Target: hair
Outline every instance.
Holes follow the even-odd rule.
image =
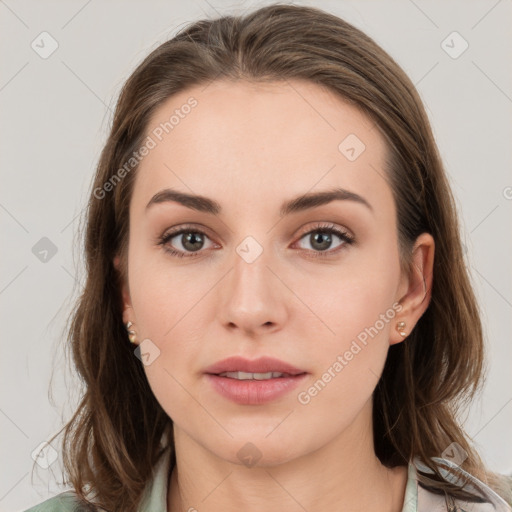
[[[408,272],[412,269],[411,248],[420,233],[430,232],[436,243],[430,304],[406,340],[390,347],[383,372],[373,394],[373,427],[375,452],[382,464],[390,468],[407,464],[417,456],[433,473],[418,472],[420,484],[438,494],[479,501],[478,496],[444,479],[432,457],[438,457],[454,441],[468,454],[460,467],[492,487],[508,500],[512,500],[499,476],[486,468],[457,419],[460,409],[471,401],[482,385],[485,366],[483,333],[478,304],[471,283],[462,248],[456,207],[424,107],[411,80],[394,60],[371,38],[341,18],[313,7],[273,4],[243,15],[194,22],[152,51],[139,65],[123,85],[116,106],[110,132],[101,153],[86,210],[86,229],[84,242],[86,282],[69,318],[68,347],[85,390],[77,409],[64,428],[62,448],[65,471],[81,503],[94,504],[88,491],[94,491],[95,504],[108,511],[135,511],[161,453],[160,438],[168,431],[172,453],[171,464],[176,464],[171,420],[153,395],[139,359],[135,357],[123,323],[120,285],[126,278],[130,204],[137,165],[103,199],[93,192],[104,187],[144,142],[150,118],[165,100],[185,89],[217,80],[243,80],[262,83],[303,80],[316,84],[344,99],[373,121],[386,142],[387,155],[385,173],[395,198],[401,269]],[[118,273],[113,264],[114,256],[121,255],[122,267]]]

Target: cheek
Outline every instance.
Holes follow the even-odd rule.
[[[185,391],[191,389],[190,383],[194,378],[194,372],[199,371],[198,356],[205,351],[205,338],[208,332],[207,322],[211,321],[215,305],[208,296],[208,292],[214,285],[217,280],[196,269],[195,265],[186,265],[181,268],[173,267],[166,257],[139,253],[134,249],[129,276],[132,301],[137,320],[137,329],[140,339],[149,339],[148,347],[157,354],[152,363],[144,366],[148,381],[156,397],[169,415],[174,411],[190,406],[190,395]]]
[[[153,339],[160,344],[165,344],[167,340],[176,338],[176,333],[185,330],[190,333],[189,328],[195,329],[196,324],[194,318],[201,307],[200,303],[202,298],[214,284],[215,280],[210,278],[209,274],[201,271],[200,267],[193,263],[180,265],[177,259],[173,260],[159,247],[149,248],[134,244],[131,256],[129,281],[130,285],[131,297],[137,320],[137,327],[144,336]]]
[[[361,285],[352,289],[350,294],[339,291],[330,297],[334,299],[327,310],[327,303],[323,319],[333,332],[329,332],[321,337],[320,348],[312,352],[310,345],[309,352],[314,362],[314,374],[297,393],[297,402],[304,413],[303,418],[311,429],[320,429],[319,420],[325,421],[326,414],[332,418],[332,429],[337,430],[344,428],[355,418],[371,397],[381,375],[386,359],[389,347],[389,332],[396,321],[397,311],[394,307],[388,291],[384,286],[366,288]],[[311,332],[310,339],[315,335]]]
[[[137,291],[132,299],[137,315],[137,328],[143,338],[152,340],[148,347],[156,353],[150,364],[144,366],[144,370],[153,393],[167,415],[178,423],[189,414],[195,402],[191,399],[191,395],[196,395],[194,372],[198,369],[197,357],[204,349],[206,327],[198,319],[204,318],[199,309],[204,308],[206,303],[201,302],[201,297],[208,291],[205,283],[205,290],[192,287],[191,282],[179,278],[178,274],[171,276],[150,269],[139,275],[144,276],[134,287]]]
[[[307,298],[306,303],[315,314],[314,324],[322,338],[332,350],[339,350],[349,345],[352,340],[357,338],[364,343],[366,336],[376,340],[376,344],[382,341],[387,344],[389,331],[397,314],[395,300],[400,274],[398,254],[392,242],[378,241],[363,250],[356,250],[351,253],[336,267],[331,267],[328,271],[316,272],[314,276],[304,275],[295,282],[294,289],[298,296]]]
[[[310,321],[310,327],[302,326],[310,332],[308,338],[320,340],[321,350],[315,351],[315,377],[320,380],[317,387],[322,390],[322,403],[328,402],[334,407],[342,403],[344,407],[351,403],[355,406],[370,397],[384,366],[389,346],[389,335],[396,322],[400,307],[395,301],[395,293],[399,277],[398,254],[389,246],[359,254],[349,261],[321,285],[317,280],[314,287],[305,276],[300,293],[308,298],[308,304],[318,317]],[[341,394],[344,398],[340,402]]]

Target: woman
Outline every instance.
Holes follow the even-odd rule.
[[[87,281],[72,320],[69,339],[76,367],[87,387],[80,406],[64,430],[64,463],[75,492],[63,493],[30,510],[101,510],[114,511],[321,510],[430,511],[435,510],[510,511],[510,482],[486,469],[455,417],[458,405],[474,396],[481,383],[484,356],[479,311],[464,262],[454,203],[425,111],[413,84],[392,58],[367,36],[343,20],[314,8],[275,4],[247,15],[195,22],[152,52],[128,79],[119,98],[111,132],[101,156],[89,202],[86,237]]]

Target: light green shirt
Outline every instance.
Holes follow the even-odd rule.
[[[414,462],[408,464],[408,478],[406,486],[403,506],[401,512],[442,512],[448,510],[443,496],[432,493],[417,485],[417,466],[425,472],[426,468],[416,458]],[[155,467],[153,477],[146,487],[138,512],[167,512],[168,477],[171,451],[167,449],[160,459]],[[473,483],[484,490],[488,503],[470,503],[455,501],[457,512],[512,512],[512,508],[507,503],[485,484],[464,472],[464,476],[468,477]],[[80,512],[79,504],[73,491],[66,491],[44,502],[29,509],[24,512]],[[456,480],[452,474],[446,471],[442,472],[444,477],[452,481]],[[445,459],[433,459],[437,461],[441,461],[451,467],[457,467]]]

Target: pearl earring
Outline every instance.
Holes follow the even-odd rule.
[[[407,335],[404,329],[406,325],[407,324],[403,321],[401,321],[396,324],[396,328],[402,337],[404,337]]]
[[[125,326],[128,332],[128,337],[131,343],[136,343],[136,331],[130,328],[134,325],[131,321],[130,321],[126,323]]]

